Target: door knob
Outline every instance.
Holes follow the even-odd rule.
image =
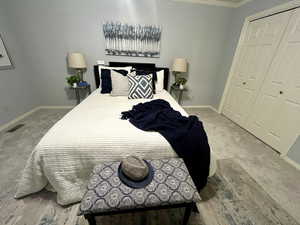
[[[246,85],[246,82],[241,83],[244,85]]]
[[[281,94],[283,94],[283,91],[278,92]]]

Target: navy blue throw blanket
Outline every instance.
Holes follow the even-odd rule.
[[[157,131],[168,141],[179,157],[183,159],[199,192],[206,184],[209,173],[210,159],[210,148],[208,142],[207,136],[202,124],[196,116],[183,117],[178,111],[173,110],[168,102],[159,99],[148,102],[137,104],[129,111],[122,112],[122,119],[128,119],[136,127],[145,131]]]

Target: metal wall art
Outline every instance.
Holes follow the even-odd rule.
[[[137,25],[131,25],[111,22],[107,22],[103,24],[103,31],[105,39],[106,44],[105,49],[107,55],[129,56],[144,57],[160,57],[160,46],[161,34],[162,30],[160,26],[150,25],[143,25],[145,26]]]
[[[10,58],[8,54],[3,41],[1,35],[0,36],[0,70],[12,69],[13,67],[12,63],[11,62]]]

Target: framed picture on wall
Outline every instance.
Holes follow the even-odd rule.
[[[103,32],[105,40],[105,49],[106,55],[121,56],[145,57],[158,58],[160,57],[160,45],[161,41],[162,27],[158,25],[141,25],[131,24],[116,22],[105,22],[103,25]]]
[[[12,66],[11,60],[8,53],[3,41],[3,40],[1,36],[1,33],[0,36],[0,70],[5,70],[14,68],[13,67],[13,64]]]

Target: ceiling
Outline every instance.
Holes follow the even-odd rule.
[[[251,0],[174,0],[172,1],[186,2],[193,3],[204,4],[220,6],[226,7],[237,8],[250,1],[253,1]]]

